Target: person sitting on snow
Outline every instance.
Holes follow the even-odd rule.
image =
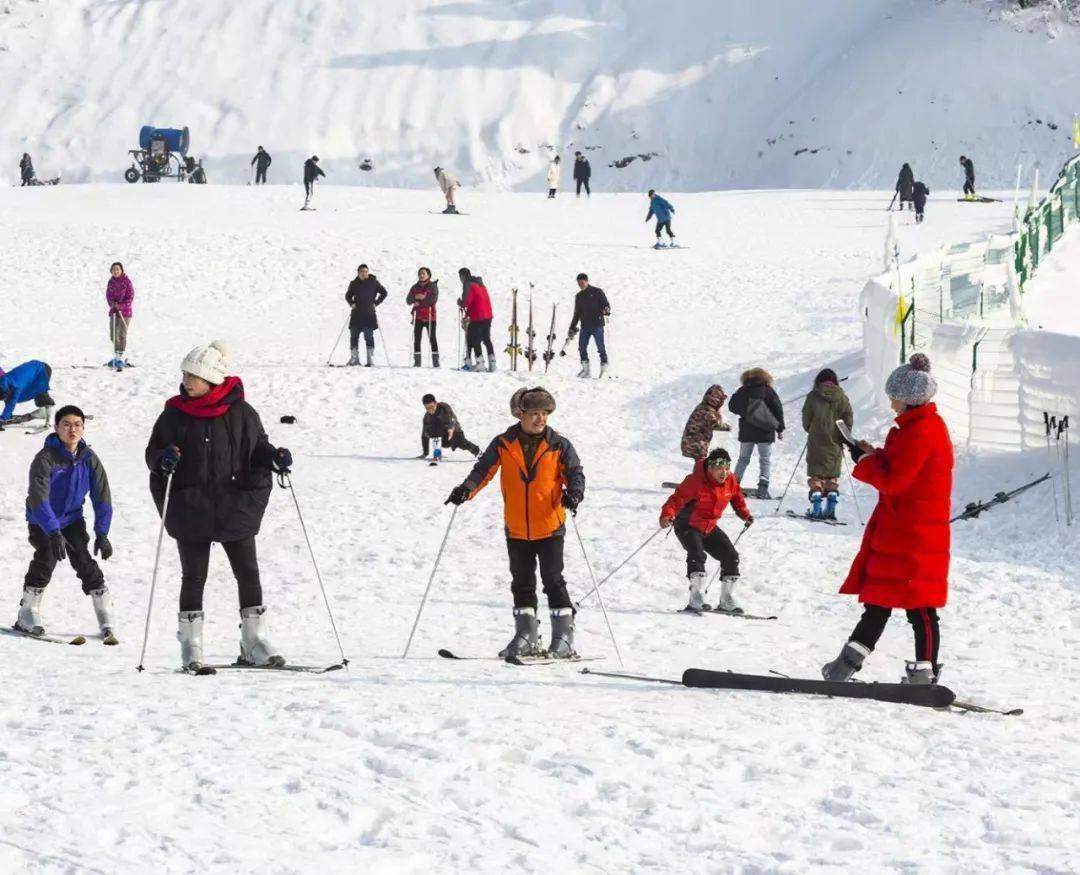
[[[29,360],[6,373],[0,368],[0,400],[5,404],[0,414],[0,424],[12,420],[16,404],[33,400],[37,408],[29,417],[48,420],[50,413],[49,409],[56,405],[49,393],[52,370],[47,363],[37,360]]]

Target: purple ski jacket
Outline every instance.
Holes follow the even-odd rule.
[[[126,319],[132,319],[132,305],[134,297],[134,288],[127,274],[122,274],[118,277],[109,277],[106,293],[106,299],[109,306],[109,315],[118,312]]]

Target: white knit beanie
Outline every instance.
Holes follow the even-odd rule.
[[[191,350],[185,357],[181,366],[182,371],[201,378],[212,384],[217,385],[221,384],[227,376],[225,368],[228,351],[228,346],[224,341],[214,340],[209,345],[199,346]]]
[[[887,379],[885,390],[890,399],[901,401],[910,406],[919,406],[927,403],[935,396],[938,387],[935,379],[930,373],[930,360],[925,354],[917,353],[911,356],[908,363],[895,369]]]

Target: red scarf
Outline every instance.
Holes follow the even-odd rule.
[[[242,400],[244,396],[242,383],[239,377],[227,376],[222,383],[214,387],[206,394],[198,398],[191,398],[184,394],[181,388],[181,393],[168,399],[166,403],[166,408],[175,408],[188,415],[198,418],[206,419],[219,417],[227,413],[230,408],[232,401]],[[232,393],[233,389],[239,389],[239,394],[237,398],[227,401],[228,396]]]

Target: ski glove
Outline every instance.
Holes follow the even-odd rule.
[[[853,463],[857,463],[866,452],[859,447],[854,445],[848,445],[849,453]]]
[[[100,555],[103,561],[109,560],[113,553],[113,547],[105,534],[98,534],[95,539],[93,551],[95,555]]]
[[[52,555],[56,562],[62,561],[66,558],[67,554],[68,545],[61,531],[58,530],[49,534],[49,542]]]
[[[564,507],[576,515],[577,508],[582,501],[584,496],[578,491],[573,490],[563,492],[561,502]]]
[[[281,447],[276,450],[273,459],[273,463],[277,472],[282,473],[289,473],[293,463],[293,458],[290,451],[287,448]]]
[[[175,470],[180,460],[181,454],[179,448],[175,446],[170,446],[164,450],[159,458],[158,467],[161,473],[168,475],[172,474]]]
[[[751,515],[748,515],[744,520],[744,527],[749,528],[755,522],[755,518]]]
[[[457,506],[462,504],[468,500],[471,489],[465,484],[460,484],[452,489],[444,504],[453,504]]]

